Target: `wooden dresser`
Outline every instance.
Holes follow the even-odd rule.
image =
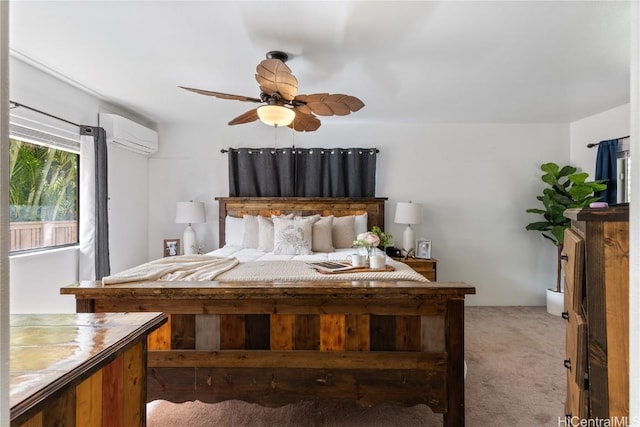
[[[565,275],[565,311],[562,316],[567,320],[566,351],[565,366],[567,370],[567,399],[565,405],[566,416],[582,419],[621,419],[629,416],[629,309],[628,305],[629,279],[629,206],[615,206],[605,209],[570,209],[564,215],[572,221],[571,228],[565,231],[565,241],[563,253],[563,267]]]
[[[159,313],[105,313],[101,314],[11,314],[10,384],[11,427],[51,426],[109,426],[118,427],[146,425],[146,412],[147,336],[168,321],[166,315]]]

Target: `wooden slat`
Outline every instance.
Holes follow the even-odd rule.
[[[605,295],[607,331],[607,362],[609,401],[609,417],[620,419],[629,415],[629,266],[629,229],[628,222],[605,222],[605,236],[613,236],[609,239],[604,239],[605,251],[606,255],[604,259],[605,273],[604,279],[606,284]]]
[[[195,316],[196,328],[196,341],[195,348],[199,350],[220,350],[220,315],[199,314]]]
[[[370,319],[368,315],[348,315],[345,317],[346,327],[346,344],[345,346],[346,350],[361,351],[370,351]]]
[[[74,426],[76,422],[75,419],[75,409],[76,405],[75,400],[75,388],[68,388],[49,406],[42,411],[43,417],[42,416],[43,422],[46,427],[51,426],[64,426],[69,425]]]
[[[450,299],[448,302],[448,308],[445,322],[446,334],[446,348],[448,356],[447,373],[449,380],[447,383],[447,411],[443,417],[443,427],[456,427],[465,425],[465,408],[464,365],[464,299]]]
[[[145,347],[142,342],[138,342],[123,354],[124,370],[123,399],[123,425],[128,426],[144,426],[146,418],[146,384],[145,380],[146,372]]]
[[[373,299],[365,295],[357,298],[342,297],[331,301],[319,298],[279,299],[275,297],[268,299],[243,301],[242,305],[246,313],[267,314],[276,313],[283,314],[338,314],[342,313],[357,314],[366,314],[373,313],[381,315],[442,315],[446,312],[444,300],[440,297],[428,299],[421,301],[413,296],[408,296],[404,299],[388,298]],[[237,300],[178,299],[164,298],[154,299],[123,298],[99,299],[95,301],[95,312],[150,311],[170,312],[180,314],[205,314],[210,313],[229,314],[238,313]],[[363,305],[365,299],[367,304]]]
[[[399,351],[421,351],[421,316],[396,316],[396,341],[395,348]]]
[[[320,315],[320,351],[337,351],[345,349],[345,338],[346,332],[345,319],[344,315],[327,314],[327,315]]]
[[[171,349],[171,323],[172,315],[166,314],[168,319],[166,323],[157,329],[153,332],[147,337],[148,349],[160,350],[165,349]],[[137,310],[128,310],[131,311],[139,311]],[[120,310],[114,310],[116,312]]]
[[[195,314],[172,314],[171,329],[171,348],[191,349],[195,348]]]
[[[247,314],[245,317],[245,344],[244,348],[249,349],[269,349],[270,343],[270,316],[267,314]]]
[[[102,402],[102,389],[103,377],[102,370],[99,370],[76,387],[76,423],[80,426],[100,426],[102,418],[103,407]]]
[[[295,315],[295,350],[319,350],[320,346],[320,315]]]
[[[169,351],[149,351],[148,356],[148,368],[171,367],[184,367],[211,368],[216,367],[239,368],[276,368],[280,367],[303,368],[336,369],[383,369],[387,368],[400,369],[426,369],[435,365],[439,366],[446,357],[446,353],[435,353],[384,351],[376,352],[340,351],[322,352],[302,350],[291,351],[285,350],[230,350],[212,351],[173,350]]]
[[[434,352],[445,351],[446,346],[445,339],[445,320],[444,316],[421,316],[421,351],[428,352]]]
[[[293,350],[295,343],[295,315],[274,315],[276,314],[270,316],[270,348],[273,350]]]
[[[21,427],[43,427],[43,413],[39,412],[31,418],[24,423],[19,426]]]
[[[371,338],[370,347],[372,351],[389,351],[395,350],[396,341],[395,337],[396,329],[396,316],[388,316],[370,315],[370,324]]]
[[[103,404],[102,423],[103,426],[118,427],[125,427],[123,415],[124,401],[124,360],[121,355],[103,368],[103,389],[102,400]]]
[[[445,361],[441,360],[430,367],[430,375],[425,375],[423,371],[386,369],[378,370],[359,369],[355,370],[297,369],[290,368],[270,369],[239,369],[217,368],[205,369],[183,368],[154,368],[150,376],[149,399],[165,399],[177,402],[192,400],[199,400],[210,403],[234,399],[257,403],[264,406],[281,406],[295,401],[308,400],[321,400],[325,402],[338,402],[351,401],[363,406],[398,403],[405,405],[428,404],[435,413],[443,413],[446,409],[446,400],[442,384],[446,381],[445,368]]]
[[[245,345],[245,334],[244,315],[230,314],[220,315],[220,349],[243,349]]]

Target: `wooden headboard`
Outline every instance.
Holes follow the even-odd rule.
[[[326,216],[330,215],[339,216],[358,215],[366,212],[368,216],[367,230],[371,229],[375,224],[384,230],[385,214],[385,203],[388,198],[338,198],[304,197],[218,197],[214,198],[219,202],[219,247],[223,247],[225,243],[225,219],[227,215],[241,218],[244,214],[267,216],[293,213],[297,215],[304,216],[319,214]]]

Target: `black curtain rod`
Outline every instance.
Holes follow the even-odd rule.
[[[25,108],[43,115],[56,119],[75,126],[79,128],[83,127],[83,126],[62,118],[56,116],[28,106],[14,101],[8,101],[11,102],[9,103],[14,105],[15,106],[9,108],[11,109],[19,107]]]
[[[596,143],[593,143],[587,144],[587,148],[590,148],[598,146],[600,142]],[[630,138],[630,136],[623,136],[625,137],[615,138],[616,140],[620,140]]]
[[[231,150],[225,149],[221,149],[220,152],[224,154],[225,153],[227,153]],[[292,149],[297,149],[294,147],[284,147],[278,149],[287,149],[291,148]],[[378,153],[379,153],[379,149],[375,149],[375,152]],[[326,148],[326,150],[329,150],[333,148],[331,148]],[[367,150],[371,150],[369,149],[364,149]],[[318,147],[313,147],[316,148]],[[260,148],[255,148],[258,149]],[[232,150],[234,150],[233,148]]]

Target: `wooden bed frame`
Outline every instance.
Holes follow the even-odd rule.
[[[211,281],[207,282],[144,282],[104,286],[99,282],[82,282],[62,288],[61,294],[75,295],[77,312],[133,312],[161,311],[167,313],[170,321],[148,338],[148,400],[163,399],[175,402],[194,400],[213,402],[236,399],[272,407],[302,401],[354,402],[367,406],[383,403],[406,405],[424,404],[443,416],[443,425],[460,427],[465,424],[464,388],[464,299],[466,294],[475,294],[475,288],[464,283],[380,282],[265,282],[235,283]],[[220,205],[220,243],[224,243],[224,220],[227,215],[296,213],[346,215],[368,213],[369,228],[375,224],[384,226],[384,199],[268,198],[217,198]]]

